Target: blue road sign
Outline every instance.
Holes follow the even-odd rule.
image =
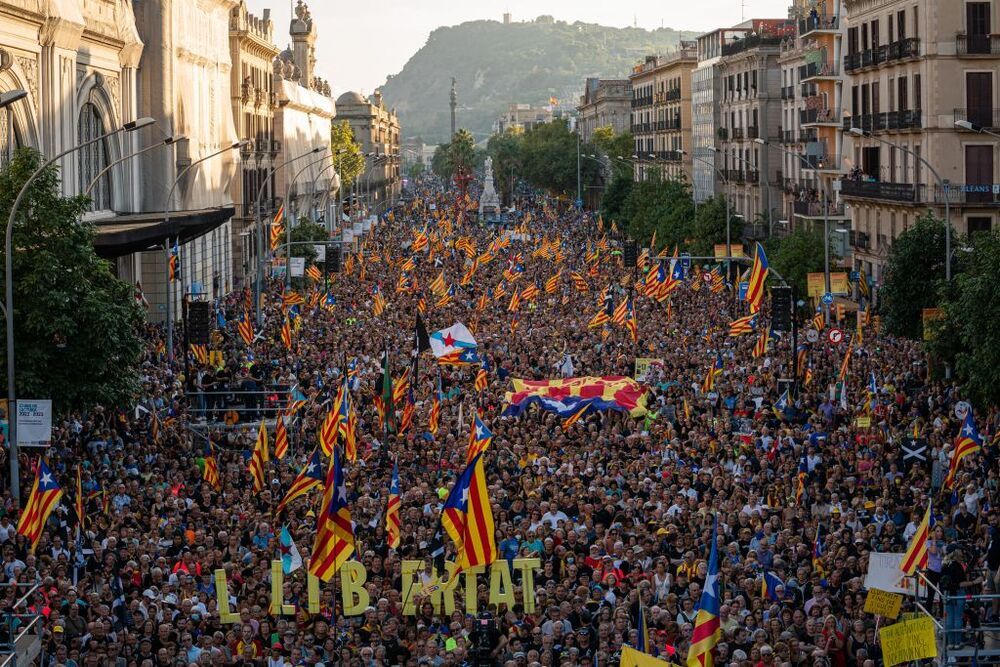
[[[825,293],[822,297],[822,303],[828,306],[834,303],[834,296],[830,293]]]
[[[746,299],[749,286],[749,281],[741,281],[739,284],[739,301],[745,301]]]

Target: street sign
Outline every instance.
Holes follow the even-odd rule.
[[[745,301],[746,299],[749,286],[749,282],[745,281],[741,281],[739,284],[739,301]]]
[[[822,297],[822,303],[828,306],[834,303],[834,299],[833,294],[829,293],[825,293]]]
[[[708,272],[702,274],[702,278],[704,282],[708,283],[712,283],[713,278],[712,274]]]
[[[814,329],[808,329],[806,332],[806,338],[808,342],[813,343],[817,342],[819,338],[819,332]]]
[[[691,257],[690,253],[681,253],[680,257],[685,273],[689,272],[691,265]]]
[[[844,339],[844,333],[841,329],[833,328],[827,334],[828,341],[833,344],[837,344],[841,343]]]
[[[858,271],[851,271],[850,274],[850,282],[855,283],[859,281],[860,276]]]
[[[583,205],[583,200],[581,199],[576,199],[574,203],[577,209],[582,209]]]

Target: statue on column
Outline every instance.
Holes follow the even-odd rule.
[[[496,216],[500,211],[500,202],[494,185],[492,163],[492,157],[487,157],[485,161],[485,172],[483,188],[479,203],[479,209],[480,217],[487,217]]]

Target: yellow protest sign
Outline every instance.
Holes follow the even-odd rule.
[[[723,259],[730,256],[727,250],[730,246],[724,243],[714,245],[714,257],[717,259]],[[742,245],[737,243],[731,244],[732,257],[744,257],[745,255]]]
[[[856,418],[856,426],[860,428],[867,428],[871,427],[872,420],[870,415],[866,415],[864,416],[860,416]]]
[[[624,645],[621,650],[619,667],[674,667],[675,663],[662,660]]]
[[[870,589],[867,595],[864,607],[865,612],[883,616],[890,619],[896,619],[899,615],[901,605],[903,596],[897,593],[893,593],[876,589]]]
[[[891,667],[902,663],[936,657],[937,651],[932,618],[924,616],[915,619],[901,622],[882,628],[879,633],[885,667]]]
[[[808,296],[812,298],[819,298],[826,292],[825,285],[825,273],[821,272],[807,273],[807,288]],[[831,272],[830,277],[831,294],[851,294],[851,287],[849,281],[849,275],[845,272]]]

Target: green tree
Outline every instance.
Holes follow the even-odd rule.
[[[449,183],[452,173],[449,158],[450,143],[445,143],[437,146],[432,157],[431,168],[432,172],[447,184]]]
[[[813,230],[799,228],[783,238],[772,240],[765,245],[769,262],[785,279],[787,283],[797,289],[799,295],[805,296],[807,288],[807,274],[811,272],[822,272],[825,266],[824,239],[822,234]]]
[[[994,232],[973,235],[971,252],[961,254],[961,271],[956,274],[942,304],[943,318],[936,323],[933,338],[927,347],[940,359],[954,363],[957,376],[975,405],[981,409],[1000,405],[1000,330],[993,324],[1000,321],[1000,281],[996,280],[1000,272],[1000,233]]]
[[[634,182],[630,174],[625,176],[616,175],[607,186],[602,201],[601,214],[606,221],[620,221],[623,226],[627,224],[623,216],[625,206],[634,186]]]
[[[335,167],[341,179],[341,189],[345,192],[363,171],[365,162],[360,143],[356,142],[349,122],[345,120],[341,122],[333,124],[331,130],[331,140],[330,145]]]
[[[143,344],[139,334],[144,318],[134,298],[134,288],[112,275],[110,264],[94,253],[94,225],[79,220],[89,206],[86,196],[68,197],[61,196],[58,169],[50,166],[32,183],[19,209],[13,231],[14,320],[17,394],[24,397],[51,398],[58,412],[89,408],[97,404],[113,406],[127,405],[139,392],[138,363]],[[27,149],[18,150],[10,164],[0,172],[0,215],[6,221],[17,193],[41,162],[38,154]],[[3,365],[6,369],[6,339],[0,347]]]
[[[423,175],[425,168],[422,162],[413,162],[408,166],[406,171],[408,178],[412,179],[416,179]]]
[[[694,215],[694,207],[689,187],[685,182],[674,180],[663,180],[655,173],[651,178],[633,185],[621,211],[621,217],[629,236],[645,244],[649,242],[655,231],[658,241],[658,248],[680,246],[685,245],[692,232],[691,222]]]
[[[496,134],[490,137],[487,144],[487,150],[493,161],[495,180],[503,201],[510,203],[513,183],[512,174],[515,179],[521,167],[521,133],[512,130],[508,130],[502,134]]]
[[[463,128],[459,128],[455,133],[449,145],[448,152],[448,163],[451,176],[464,170],[470,170],[474,168],[476,159],[475,152],[475,142],[471,133],[467,130]]]
[[[315,263],[317,255],[313,245],[324,243],[329,240],[329,234],[325,226],[304,219],[291,229],[290,235],[292,243],[291,248],[291,257],[304,257],[306,268]],[[293,285],[297,288],[302,288],[309,283],[305,276],[301,278],[293,278]]]
[[[890,333],[915,339],[922,338],[922,309],[936,307],[940,298],[940,289],[944,274],[945,225],[943,221],[928,213],[919,218],[914,225],[900,234],[892,244],[884,276],[884,283],[879,293],[883,321]]]
[[[727,210],[725,195],[716,195],[711,198],[699,203],[690,246],[691,253],[696,256],[714,256],[714,245],[725,243],[727,236],[726,214]],[[732,216],[730,222],[730,233],[731,243],[736,246],[742,237],[742,219]]]
[[[630,132],[616,134],[612,126],[608,125],[594,129],[591,141],[596,148],[604,155],[612,173],[615,177],[622,176],[632,177],[633,171],[632,164],[616,158],[628,159],[633,150],[634,140]]]
[[[578,154],[577,135],[570,131],[565,120],[561,119],[537,125],[525,133],[522,142],[522,174],[535,187],[549,191],[554,194],[576,197],[577,193]],[[581,184],[595,184],[601,166],[592,159],[579,162]],[[593,146],[587,144],[578,147],[581,154],[594,153]]]

